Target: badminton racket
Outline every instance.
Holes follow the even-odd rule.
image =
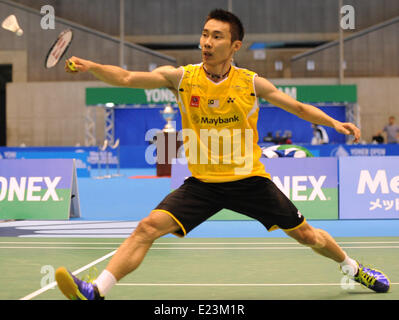
[[[73,37],[73,33],[71,29],[66,29],[60,33],[58,37],[49,50],[46,57],[45,62],[45,67],[49,69],[57,65],[58,63],[65,54],[69,47],[72,41]],[[68,64],[69,68],[73,71],[76,71],[74,64],[71,60]]]

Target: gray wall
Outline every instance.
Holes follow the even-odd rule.
[[[17,50],[21,58],[13,65],[20,70],[22,65],[26,65],[26,74],[24,78],[28,81],[67,81],[71,79],[63,70],[62,64],[51,70],[43,69],[43,61],[48,49],[60,31],[68,27],[68,23],[61,19],[56,24],[56,30],[41,30],[40,25],[40,6],[47,4],[53,5],[57,15],[111,34],[119,34],[119,0],[16,0],[12,3],[19,7],[21,2],[34,8],[25,10],[6,5],[4,0],[0,0],[0,12],[4,17],[11,13],[16,13],[26,34],[20,38],[9,32],[0,31],[0,52],[7,52],[15,60],[12,52]],[[253,0],[243,1],[233,0],[233,10],[241,16],[248,33],[247,37],[248,41],[271,39],[275,41],[284,39],[288,41],[323,38],[327,40],[336,39],[338,6],[338,0]],[[149,41],[177,39],[181,42],[199,40],[199,32],[206,14],[213,7],[227,7],[228,0],[207,1],[179,0],[154,0],[148,1],[126,0],[126,34],[139,41]],[[347,65],[346,76],[356,77],[363,76],[399,76],[399,70],[396,58],[399,52],[398,28],[396,24],[349,41],[345,41],[345,58]],[[316,70],[308,72],[306,68],[306,58],[291,62],[292,56],[307,50],[303,48],[288,50],[268,49],[266,61],[258,61],[253,58],[253,52],[247,49],[247,43],[236,57],[241,66],[250,68],[262,75],[270,77],[338,77],[338,46],[311,55],[316,64]],[[119,65],[119,44],[116,39],[111,40],[104,34],[72,24],[75,31],[74,40],[66,56],[74,55],[107,64]],[[356,19],[356,28],[352,33],[399,15],[399,0],[347,0],[344,4],[351,4],[355,7]],[[126,46],[125,63],[130,70],[148,70],[150,64],[160,65],[176,63]],[[164,52],[179,59],[178,64],[197,62],[197,53],[184,50]],[[284,70],[279,72],[274,71],[274,63],[277,59],[284,62]],[[88,73],[77,76],[77,80],[94,80]],[[26,51],[26,57],[21,56],[22,51]],[[0,63],[10,63],[3,59]]]
[[[391,20],[393,22],[377,29],[371,28],[370,32],[364,34],[357,37],[354,35],[345,39],[344,44],[344,59],[346,63],[345,75],[349,77],[357,76],[358,77],[364,76],[385,77],[399,76],[399,64],[398,60],[399,54],[399,17]],[[323,50],[305,53],[299,58],[294,57],[291,65],[293,77],[338,77],[339,55],[339,49],[338,44]],[[306,64],[309,59],[315,61],[315,70],[311,71],[306,70]]]
[[[39,13],[32,10],[26,10],[12,6],[0,1],[0,19],[4,18],[11,14],[15,14],[18,17],[19,23],[25,34],[21,37],[16,36],[11,32],[0,29],[0,52],[26,51],[26,81],[67,81],[72,79],[64,70],[63,61],[53,68],[47,70],[44,66],[44,62],[48,51],[60,32],[68,27],[74,29],[74,38],[65,58],[69,57],[73,55],[107,64],[119,65],[119,42],[109,36],[96,32],[93,30],[82,28],[78,25],[73,24],[69,24],[65,21],[57,20],[55,30],[43,30],[40,25],[40,21],[42,17]],[[174,58],[166,56],[161,56],[159,53],[137,46],[138,48],[125,45],[125,63],[129,69],[148,71],[150,62],[157,65],[170,64],[175,64]],[[76,77],[76,80],[94,80],[90,74],[81,74]],[[0,63],[10,63],[7,61],[0,61]]]
[[[266,33],[337,32],[338,0],[232,0],[233,11],[241,17],[248,33]],[[133,35],[143,35],[196,34],[200,32],[206,14],[213,8],[228,8],[228,0],[125,0],[126,22],[126,33]],[[57,16],[115,35],[119,34],[119,0],[12,0],[15,2],[27,5],[37,9],[46,4],[52,5],[55,9]],[[344,3],[354,6],[356,14],[356,28],[359,30],[399,15],[399,0],[345,0]]]
[[[106,86],[104,83],[96,81],[69,81],[65,82],[33,82],[7,83],[7,108],[6,112],[7,120],[7,146],[18,146],[22,144],[29,146],[73,146],[77,144],[85,145],[85,118],[86,114],[85,95],[85,89],[88,87],[95,87]],[[98,108],[96,115],[96,133],[97,141],[103,141],[104,137],[104,114],[102,109]]]

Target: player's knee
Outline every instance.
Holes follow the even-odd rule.
[[[150,242],[154,241],[155,240],[161,236],[160,229],[158,224],[154,219],[150,217],[146,217],[140,221],[134,233],[135,237],[136,236],[143,241]]]

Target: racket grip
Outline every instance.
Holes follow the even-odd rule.
[[[69,60],[68,59],[67,65],[68,63],[68,68],[72,71],[78,71],[76,68],[76,66],[74,62]]]

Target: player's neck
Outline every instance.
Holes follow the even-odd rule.
[[[215,82],[218,82],[223,80],[228,77],[229,74],[231,69],[231,62],[227,62],[229,63],[224,63],[216,65],[209,65],[205,63],[203,64],[203,68],[206,74],[209,79]]]

